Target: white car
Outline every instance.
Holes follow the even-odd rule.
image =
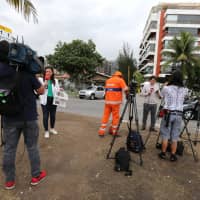
[[[105,96],[105,90],[103,86],[91,86],[86,89],[82,90],[79,91],[79,97],[80,99],[85,98],[93,100],[96,99],[103,99]]]

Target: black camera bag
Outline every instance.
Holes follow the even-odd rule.
[[[19,82],[21,74],[17,71],[14,73],[8,74],[4,76],[3,73],[4,69],[10,66],[7,66],[9,65],[0,62],[0,104],[0,115],[11,116],[15,115],[19,113],[21,109],[21,104],[19,94]]]
[[[125,147],[122,147],[116,152],[115,157],[115,166],[114,170],[118,172],[121,171],[129,171],[129,166],[131,158],[130,156],[130,152],[125,149]]]
[[[135,152],[135,153],[139,153],[143,151],[144,147],[144,145],[142,137],[137,131],[131,130],[128,135],[127,138],[127,147],[128,151]]]

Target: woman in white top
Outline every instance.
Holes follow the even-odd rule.
[[[42,78],[40,76],[39,81],[45,86],[45,90],[44,94],[39,96],[43,114],[43,124],[45,131],[44,137],[47,138],[49,138],[50,134],[48,133],[57,134],[57,131],[54,129],[56,117],[56,112],[57,106],[55,105],[54,98],[56,94],[60,89],[59,87],[58,80],[54,78],[54,71],[52,67],[46,67]],[[49,115],[50,117],[50,130],[48,129],[48,125]]]

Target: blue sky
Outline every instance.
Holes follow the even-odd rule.
[[[58,41],[69,42],[75,39],[80,39],[86,41],[91,38],[96,45],[97,49],[102,56],[109,60],[115,60],[119,53],[120,49],[122,49],[123,43],[128,43],[133,51],[136,58],[138,57],[139,45],[142,38],[142,32],[151,8],[161,2],[171,2],[175,3],[180,2],[193,2],[200,3],[200,1],[195,1],[185,0],[180,1],[170,0],[166,1],[150,0],[72,0],[50,0],[46,1],[36,0],[31,0],[37,9],[38,15],[39,23],[35,24],[31,21],[28,23],[24,20],[22,15],[18,13],[7,4],[6,1],[1,1],[0,12],[0,24],[7,26],[13,30],[14,36],[18,35],[19,39],[23,36],[26,44],[30,45],[33,49],[37,51],[39,55],[44,55],[53,53],[54,48]]]

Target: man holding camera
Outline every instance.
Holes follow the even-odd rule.
[[[24,140],[28,153],[30,161],[32,178],[30,184],[32,185],[36,185],[42,180],[46,177],[46,172],[40,170],[40,157],[38,147],[38,143],[39,129],[37,121],[37,117],[36,96],[34,93],[35,90],[38,94],[42,94],[44,91],[44,87],[40,83],[34,74],[32,74],[23,70],[23,65],[20,72],[16,72],[15,68],[9,65],[8,55],[9,49],[9,43],[6,41],[0,41],[0,77],[1,81],[5,76],[11,75],[19,73],[17,81],[17,91],[19,99],[19,103],[20,111],[12,115],[8,115],[6,114],[2,115],[3,129],[4,148],[3,153],[3,171],[5,175],[5,189],[13,189],[15,186],[15,160],[18,142],[23,131]]]
[[[156,84],[156,78],[155,76],[151,76],[149,79],[149,82],[144,85],[141,92],[141,95],[144,96],[143,113],[142,130],[145,130],[146,128],[146,124],[149,111],[151,114],[151,120],[150,131],[156,131],[155,126],[156,119],[157,103],[159,97],[160,99],[160,93],[159,86],[160,85]]]
[[[113,118],[112,121],[112,125],[110,128],[109,133],[113,135],[116,135],[117,133],[117,128],[119,121],[120,104],[122,103],[122,94],[123,90],[126,94],[128,92],[128,88],[125,82],[122,77],[122,73],[120,71],[116,71],[111,78],[106,81],[105,88],[106,92],[105,97],[105,102],[104,113],[102,119],[101,126],[98,132],[99,136],[102,137],[105,135],[105,132],[108,121],[111,113]]]

